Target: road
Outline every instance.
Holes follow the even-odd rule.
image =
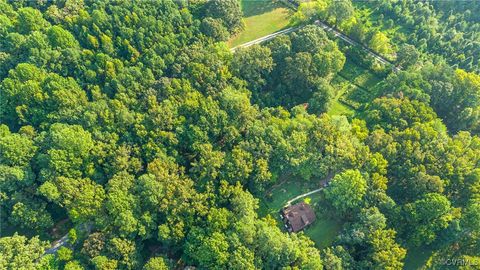
[[[45,251],[44,255],[53,254],[55,254],[58,250],[59,249],[63,246],[64,246],[68,243],[69,237],[68,233],[59,239],[53,242],[51,247]]]
[[[287,28],[277,32],[267,35],[251,41],[244,43],[230,49],[231,52],[233,52],[237,49],[240,48],[244,48],[270,40],[276,37],[277,36],[284,34],[287,34],[294,31],[302,27],[290,27],[292,28]]]
[[[302,198],[318,192],[324,189],[323,188],[323,187],[316,189],[309,192],[305,193],[293,198],[288,201],[287,202],[285,206],[286,207],[290,205],[291,205],[292,202]]]
[[[313,190],[303,194],[297,196],[291,199],[286,203],[285,207],[289,206],[293,202],[300,199],[310,195],[318,192],[322,190],[329,185],[330,181],[333,179],[334,175],[333,173],[328,173],[330,174],[318,183],[322,186],[320,188]]]
[[[362,44],[348,37],[348,36],[329,26],[323,22],[318,20],[314,23],[323,29],[327,32],[331,32],[334,36],[339,38],[352,45],[357,46],[361,48],[375,59],[380,62],[386,65],[391,65],[396,73],[401,69],[397,67],[391,62]],[[244,48],[270,40],[278,36],[283,34],[287,34],[295,31],[304,27],[302,26],[298,27],[293,27],[282,30],[262,37],[245,43],[237,46],[230,49],[231,52],[235,52],[236,49],[240,48]]]
[[[51,247],[44,252],[43,256],[50,254],[54,254],[63,246],[67,245],[69,240],[69,235],[68,233],[64,235],[64,236],[57,240],[53,242]],[[89,234],[92,228],[92,224],[86,223],[88,224],[82,224],[77,226],[77,230],[81,232],[85,232]]]

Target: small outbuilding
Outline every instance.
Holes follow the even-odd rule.
[[[302,230],[311,224],[315,221],[316,217],[314,212],[310,206],[304,202],[301,202],[296,204],[288,206],[282,209],[280,214],[285,224],[286,229],[290,232],[297,232]]]

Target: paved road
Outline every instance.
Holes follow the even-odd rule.
[[[357,46],[361,48],[375,59],[380,62],[384,64],[393,66],[394,71],[397,72],[401,69],[396,67],[393,63],[381,56],[362,44],[350,38],[346,35],[318,20],[314,23],[323,29],[327,32],[331,32],[337,37],[352,45]],[[248,42],[237,46],[230,49],[231,53],[232,52],[239,48],[244,48],[270,40],[278,36],[283,34],[287,34],[296,31],[304,26],[299,27],[293,27],[282,30]]]
[[[249,47],[250,46],[264,42],[272,39],[279,35],[286,34],[287,34],[294,31],[302,27],[290,27],[292,28],[287,28],[277,32],[264,36],[259,38],[237,46],[230,49],[230,51],[234,52],[236,49],[241,48]]]

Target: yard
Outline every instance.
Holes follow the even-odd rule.
[[[408,247],[408,252],[406,258],[405,257],[404,269],[408,270],[409,269],[421,269],[425,264],[432,254],[433,253],[431,248],[427,247]]]
[[[245,29],[237,35],[231,39],[228,43],[230,47],[233,47],[275,32],[287,27],[289,23],[289,19],[293,12],[278,0],[242,0],[241,3],[244,15]]]
[[[265,197],[261,198],[260,205],[260,216],[265,216],[269,214],[276,219],[278,225],[283,228],[283,221],[280,219],[279,212],[285,205],[287,201],[297,196],[317,188],[318,186],[307,183],[301,179],[296,179],[289,176],[285,176],[284,183],[277,186],[268,191]],[[315,211],[316,217],[316,221],[304,231],[306,235],[310,237],[315,243],[318,248],[324,248],[330,246],[340,231],[342,226],[340,223],[333,220],[319,211],[317,206],[322,203],[323,199],[322,193],[318,192],[300,200],[307,200]],[[281,183],[282,179],[278,182]]]
[[[327,216],[323,215],[319,213],[316,213],[317,220],[311,226],[305,230],[305,234],[311,238],[314,241],[317,248],[322,249],[331,246],[335,239],[338,234],[339,234],[342,227],[342,224],[331,219]]]

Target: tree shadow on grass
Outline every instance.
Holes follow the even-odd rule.
[[[242,0],[241,3],[242,7],[242,11],[244,15],[244,17],[249,17],[263,14],[275,10],[275,9],[285,7],[279,0]]]

